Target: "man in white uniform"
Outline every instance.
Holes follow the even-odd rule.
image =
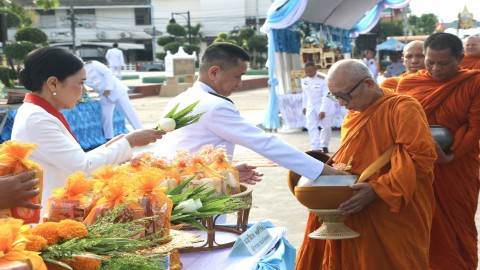
[[[369,49],[365,50],[365,57],[363,60],[364,62],[367,66],[372,74],[375,81],[377,82],[378,72],[378,66],[375,58],[376,52],[374,49]]]
[[[333,119],[336,111],[335,102],[326,97],[329,91],[326,82],[317,71],[316,65],[312,62],[306,62],[304,69],[307,77],[301,79],[301,83],[303,92],[303,112],[306,116],[306,123],[308,131],[311,148],[313,150],[320,150],[325,153],[329,153],[328,146],[331,138]],[[318,128],[319,125],[322,129],[320,132]]]
[[[118,50],[118,43],[113,43],[113,48],[107,50],[105,57],[107,61],[109,66],[113,73],[117,78],[121,80],[122,76],[121,71],[123,66],[125,66],[124,58],[123,53],[119,48]]]
[[[89,61],[85,63],[86,75],[86,79],[85,84],[93,89],[98,93],[100,97],[99,101],[101,105],[102,117],[102,121],[105,138],[108,140],[112,139],[114,136],[113,118],[115,106],[117,106],[123,113],[129,122],[135,130],[143,128],[138,116],[130,101],[128,94],[128,87],[121,82],[118,78],[113,75],[112,71],[103,64],[97,61]]]
[[[231,159],[234,153],[235,145],[239,144],[254,151],[270,160],[299,174],[313,181],[322,174],[344,174],[309,156],[303,152],[291,146],[272,134],[268,134],[252,125],[243,118],[231,100],[227,98],[234,91],[243,85],[241,78],[247,71],[247,63],[250,59],[248,53],[238,46],[227,43],[216,43],[207,48],[201,60],[198,79],[191,88],[171,100],[164,110],[163,115],[170,111],[175,105],[179,104],[178,111],[197,101],[200,101],[194,109],[192,114],[204,113],[198,122],[171,132],[164,135],[156,150],[156,155],[173,157],[177,150],[187,150],[193,153],[198,151],[206,144],[225,146],[228,157]],[[241,167],[239,171],[242,176]]]

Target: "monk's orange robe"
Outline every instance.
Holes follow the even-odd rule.
[[[473,57],[466,55],[465,55],[460,65],[459,64],[460,68],[465,69],[480,69],[480,57]]]
[[[436,200],[436,208],[432,224],[430,254],[430,268],[435,269],[477,269],[478,260],[477,241],[477,232],[474,219],[478,203],[479,189],[479,164],[480,114],[480,70],[470,70],[462,69],[454,77],[447,81],[435,81],[426,70],[419,71],[416,76],[410,76],[401,80],[397,88],[398,92],[411,95],[420,101],[425,111],[429,124],[442,125],[448,127],[454,136],[453,144],[450,149],[454,154],[454,160],[446,165],[435,164],[435,175],[434,188]]]
[[[387,89],[391,92],[395,92],[397,86],[399,81],[404,77],[409,74],[405,72],[400,75],[395,77],[391,77],[387,78],[380,83],[380,87],[383,89]]]
[[[352,170],[354,174],[359,174],[392,146],[396,145],[390,164],[385,166],[378,172],[369,178],[370,183],[379,197],[358,212],[347,216],[345,224],[361,234],[357,238],[342,240],[316,240],[308,238],[308,234],[317,228],[320,224],[312,213],[309,217],[305,237],[298,253],[296,266],[297,270],[309,270],[326,269],[330,270],[345,269],[365,270],[378,269],[428,269],[428,254],[430,226],[434,210],[433,179],[433,170],[436,157],[433,140],[430,134],[425,115],[419,103],[414,99],[405,95],[393,94],[384,89],[385,95],[362,112],[348,111],[342,126],[342,144],[334,162],[347,163],[353,154]]]

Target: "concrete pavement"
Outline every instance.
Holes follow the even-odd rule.
[[[249,221],[255,221],[270,220],[273,224],[287,228],[287,234],[286,238],[298,249],[302,241],[308,213],[307,209],[296,201],[295,197],[291,194],[287,186],[287,169],[280,167],[259,167],[258,170],[265,174],[262,181],[253,187],[253,208],[250,213]],[[231,98],[243,116],[254,125],[262,123],[268,102],[269,94],[269,88],[260,88],[260,89],[238,92],[232,94]],[[132,101],[145,127],[154,127],[157,120],[166,104],[171,98],[165,97],[143,97]],[[274,134],[283,140],[303,151],[309,151],[308,134],[299,130],[284,130],[280,129]],[[254,152],[241,146],[237,146],[234,158],[245,159],[256,159],[262,157]],[[340,141],[340,131],[333,131],[329,150],[334,152],[338,149]],[[154,146],[151,146],[135,150],[138,152],[147,150]],[[480,219],[477,212],[477,230],[479,227]],[[228,221],[234,221],[233,217],[229,217]]]

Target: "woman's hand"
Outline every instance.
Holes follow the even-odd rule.
[[[322,170],[321,175],[349,175],[351,174],[345,171],[339,170],[338,170],[330,166],[325,164],[323,171]]]
[[[33,178],[37,172],[34,171],[28,171],[17,175],[0,177],[0,209],[5,209],[15,207],[23,207],[33,209],[39,209],[43,207],[39,204],[35,204],[26,200],[37,195],[41,192],[39,188],[36,188],[36,186],[39,182],[39,178]]]
[[[154,142],[159,139],[161,139],[165,132],[160,131],[152,129],[142,129],[140,130],[136,130],[129,133],[124,136],[127,140],[132,148],[135,147],[140,146],[144,146]]]
[[[243,182],[251,185],[255,185],[258,182],[262,180],[262,178],[263,174],[256,171],[254,170],[258,167],[248,165],[244,163],[243,164],[237,165],[234,167],[238,170],[239,174],[240,182]]]

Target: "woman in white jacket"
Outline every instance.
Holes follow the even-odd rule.
[[[42,204],[44,206],[53,189],[65,186],[67,176],[80,170],[87,174],[104,165],[122,163],[132,158],[132,147],[147,145],[162,137],[163,133],[155,130],[137,130],[125,135],[121,135],[113,139],[108,143],[89,152],[84,152],[71,131],[68,123],[60,112],[60,110],[73,108],[85,92],[84,81],[87,79],[83,61],[72,53],[63,49],[55,47],[45,47],[33,51],[27,55],[24,62],[25,68],[20,71],[19,78],[24,87],[33,92],[26,95],[23,105],[18,109],[12,131],[12,139],[32,143],[37,143],[38,147],[31,156],[32,160],[37,162],[44,169],[44,180]]]

